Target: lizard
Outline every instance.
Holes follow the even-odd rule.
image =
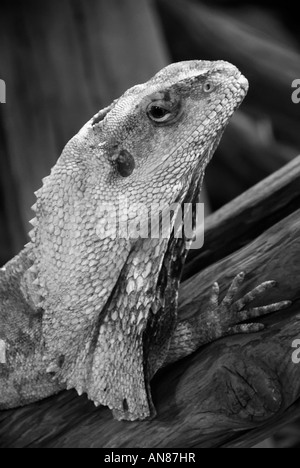
[[[195,205],[198,201],[206,168],[216,149],[228,122],[247,94],[249,82],[236,67],[228,62],[192,60],[169,65],[144,84],[136,85],[91,118],[67,144],[56,164],[37,192],[30,241],[21,252],[0,270],[0,341],[5,348],[5,360],[0,360],[0,410],[26,405],[74,387],[81,396],[84,392],[95,404],[108,406],[118,420],[142,420],[154,417],[155,410],[151,397],[150,381],[160,368],[193,352],[201,346],[228,334],[257,332],[264,326],[251,320],[264,314],[287,307],[287,301],[256,308],[246,308],[251,301],[276,285],[274,281],[266,281],[237,301],[236,297],[245,276],[241,271],[233,281],[224,300],[219,300],[219,284],[212,285],[211,299],[201,316],[184,321],[177,319],[178,291],[181,273],[193,238],[176,237],[172,228],[168,236],[148,237],[134,234],[132,228],[124,237],[110,230],[109,213],[117,213],[117,226],[124,220],[136,221],[136,212],[130,209],[125,214],[125,201],[129,207],[139,204],[139,217],[149,222],[149,207]],[[171,228],[175,226],[175,211],[171,217]]]

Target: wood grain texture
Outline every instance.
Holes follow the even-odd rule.
[[[291,341],[300,330],[300,324],[298,319],[293,324],[284,323],[263,333],[259,337],[237,338],[218,342],[166,372],[154,385],[154,394],[159,415],[154,421],[139,423],[130,423],[114,421],[108,411],[102,408],[97,410],[83,398],[75,397],[72,392],[65,393],[34,406],[1,415],[0,447],[77,447],[85,448],[106,447],[110,448],[121,447],[167,447],[171,448],[212,447],[220,446],[239,437],[242,431],[251,431],[272,421],[272,431],[276,426],[276,418],[280,417],[288,406],[293,403],[299,394],[300,366],[291,364],[291,347],[287,352],[286,343]],[[269,342],[269,352],[266,354],[265,341]],[[288,385],[290,390],[283,393],[282,389]],[[244,433],[244,446],[248,443]]]
[[[275,431],[294,416],[290,409],[299,407],[300,385],[300,366],[292,363],[292,342],[300,337],[300,320],[299,316],[300,296],[299,282],[300,272],[300,204],[285,218],[282,212],[281,219],[239,249],[232,248],[231,254],[208,266],[181,285],[180,296],[180,318],[201,313],[207,300],[212,283],[218,279],[223,295],[234,276],[241,271],[247,271],[247,276],[241,294],[265,280],[274,279],[278,281],[278,287],[264,295],[258,304],[267,304],[274,301],[290,299],[294,302],[290,309],[271,315],[263,320],[268,327],[263,331],[253,335],[229,337],[218,341],[200,350],[192,356],[162,371],[153,382],[154,401],[158,412],[157,418],[151,421],[132,423],[114,421],[109,411],[104,408],[95,409],[84,397],[78,398],[74,392],[66,392],[45,401],[20,409],[2,412],[0,416],[0,447],[163,447],[178,448],[234,446],[251,446]],[[245,223],[244,214],[248,205],[254,206],[259,202],[262,211],[266,199],[265,214],[270,208],[268,193],[269,182],[265,181],[265,199],[255,189],[249,192],[240,208],[236,207],[236,223]],[[272,197],[284,187],[287,191],[289,177],[292,186],[295,179],[294,167],[287,167],[285,174],[279,173],[273,176]],[[212,234],[215,228],[214,242],[224,243],[223,233],[219,228],[218,220],[225,220],[232,215],[226,206],[212,221]],[[262,219],[256,216],[257,225]],[[251,196],[253,200],[245,200]]]

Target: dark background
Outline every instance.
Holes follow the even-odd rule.
[[[228,128],[217,153],[207,173],[206,186],[212,211],[216,209],[285,164],[300,153],[300,133],[299,128],[300,106],[292,103],[292,82],[300,77],[300,37],[296,8],[287,2],[278,2],[276,7],[267,1],[184,0],[22,0],[1,1],[0,14],[0,79],[6,80],[7,102],[0,106],[0,266],[7,261],[23,247],[27,240],[28,222],[32,216],[30,207],[34,202],[34,191],[40,187],[42,178],[48,174],[66,143],[93,114],[116,98],[130,86],[149,79],[154,73],[170,62],[191,59],[227,60],[237,65],[250,81],[251,88],[248,97]],[[300,436],[297,424],[265,443],[266,446],[300,446]]]

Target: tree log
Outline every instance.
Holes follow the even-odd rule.
[[[186,279],[205,267],[237,250],[253,240],[267,229],[293,212],[300,207],[300,155],[291,162],[223,207],[208,218],[205,224],[205,244],[201,250],[190,250],[182,279]]]
[[[233,277],[240,271],[246,271],[247,275],[242,294],[264,280],[274,279],[278,281],[278,288],[265,294],[257,304],[265,304],[280,300],[292,300],[293,304],[289,309],[269,316],[262,320],[266,325],[266,329],[257,334],[228,337],[203,348],[189,357],[160,372],[153,381],[153,395],[158,414],[154,420],[142,422],[118,422],[112,419],[111,413],[104,407],[96,409],[84,396],[79,398],[74,392],[64,392],[59,395],[24,408],[2,412],[0,416],[0,447],[152,447],[184,448],[234,446],[247,447],[255,444],[295,417],[300,404],[300,365],[293,363],[293,341],[300,338],[299,292],[300,263],[299,259],[300,245],[300,192],[298,159],[257,187],[244,194],[243,198],[225,207],[212,217],[208,224],[210,232],[205,245],[206,252],[215,249],[220,252],[219,259],[183,283],[180,292],[180,317],[184,319],[188,315],[199,314],[207,299],[212,282],[219,281],[223,294]],[[235,237],[235,230],[239,227],[238,235],[244,238],[245,245],[241,248]],[[264,213],[269,216],[268,224],[260,228]],[[230,255],[222,249],[229,243]],[[247,219],[251,228],[247,239]]]
[[[271,118],[268,116],[253,117],[242,110],[236,112],[224,134],[219,147],[216,152],[212,161],[208,168],[205,179],[207,187],[213,206],[217,209],[232,200],[294,159],[299,154],[299,148],[294,148],[279,141],[275,136],[273,131]],[[217,190],[220,186],[223,190]],[[247,105],[248,97],[245,102]]]

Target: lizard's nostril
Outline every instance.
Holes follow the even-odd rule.
[[[228,72],[228,74],[236,76],[237,74],[241,74],[240,73],[237,67],[234,65],[228,62],[224,61],[217,61],[214,67],[214,71],[223,72]]]

